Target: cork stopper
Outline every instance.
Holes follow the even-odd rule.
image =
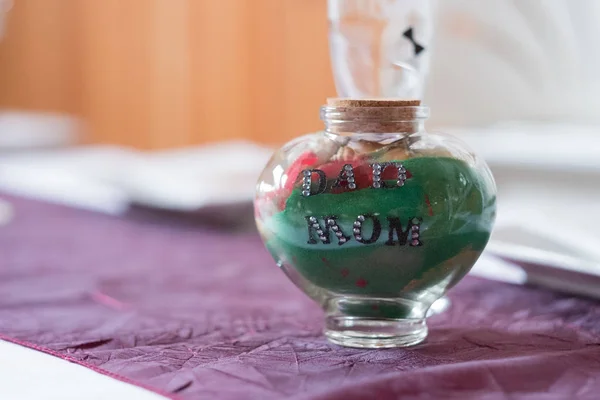
[[[327,98],[327,107],[336,109],[331,113],[336,115],[333,119],[342,120],[342,123],[328,125],[328,131],[340,134],[347,134],[364,132],[373,133],[415,133],[418,129],[418,111],[422,100],[414,99],[362,99],[340,98]]]
[[[415,107],[421,105],[421,100],[415,99],[362,99],[340,98],[327,98],[327,105],[333,107],[360,107],[364,108],[369,107]]]

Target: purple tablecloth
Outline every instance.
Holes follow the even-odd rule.
[[[427,342],[411,349],[369,350],[342,348],[328,343],[321,334],[322,318],[321,311],[298,291],[277,269],[254,232],[236,233],[146,213],[134,213],[122,219],[37,202],[10,198],[16,208],[16,219],[0,229],[0,336],[28,344],[182,399],[363,399],[563,399],[600,398],[600,308],[597,302],[558,295],[547,291],[467,278],[451,292],[452,306],[449,311],[430,320],[431,332]]]

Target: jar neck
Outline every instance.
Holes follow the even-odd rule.
[[[324,106],[321,109],[321,118],[325,125],[325,131],[330,134],[347,136],[357,134],[379,134],[403,136],[424,130],[424,123],[429,115],[429,111],[428,107],[418,106],[396,107],[346,107]]]

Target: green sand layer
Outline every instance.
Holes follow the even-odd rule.
[[[314,285],[335,294],[392,298],[399,297],[416,300],[428,291],[435,294],[454,284],[468,272],[483,250],[489,238],[495,215],[495,193],[493,181],[488,174],[482,175],[462,161],[444,157],[425,157],[403,160],[402,164],[413,174],[403,187],[393,187],[393,181],[388,183],[392,187],[381,189],[363,188],[338,194],[326,193],[303,198],[300,189],[296,188],[286,202],[286,209],[264,222],[268,232],[267,247],[275,258],[295,268],[303,277]],[[422,217],[421,238],[423,245],[418,247],[403,245],[388,246],[388,217],[399,218],[405,230],[411,217]],[[331,244],[323,244],[314,236],[318,243],[309,245],[306,216],[314,216],[324,226],[324,216],[335,215],[341,230],[352,239],[340,247],[334,234],[330,233]],[[371,244],[359,244],[352,236],[353,224],[358,215],[373,214],[381,221],[382,230],[379,239]],[[367,219],[363,226],[363,237],[371,237],[372,223]]]

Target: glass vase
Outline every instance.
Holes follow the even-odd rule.
[[[432,304],[467,274],[487,244],[495,218],[496,190],[492,175],[484,161],[475,155],[458,139],[442,133],[428,133],[423,126],[430,111],[418,101],[364,100],[332,99],[320,112],[325,125],[325,130],[292,140],[275,153],[259,178],[255,200],[255,218],[261,237],[276,263],[295,285],[320,304],[325,312],[325,335],[333,342],[345,346],[370,348],[407,346],[419,343],[427,336],[426,315]]]

